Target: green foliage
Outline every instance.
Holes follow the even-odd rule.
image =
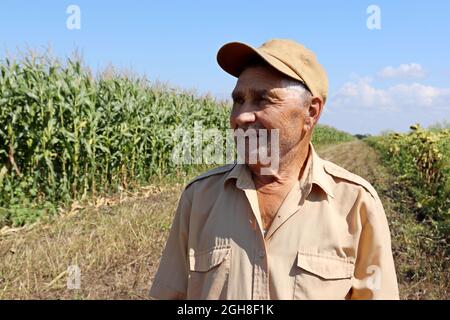
[[[0,208],[0,226],[4,225],[21,226],[36,221],[40,217],[44,215],[52,215],[56,214],[57,210],[54,204],[47,202],[38,206],[28,207],[26,203],[22,203],[19,205],[14,205],[9,208]]]
[[[322,145],[333,144],[350,141],[356,139],[352,135],[346,132],[338,130],[332,127],[325,125],[317,125],[314,130],[312,141],[314,145]]]
[[[450,129],[445,129],[434,128],[431,130],[422,129],[419,124],[411,126],[411,132],[407,134],[392,133],[377,137],[369,138],[367,141],[381,151],[384,160],[403,183],[407,186],[410,193],[416,201],[417,216],[421,219],[430,218],[437,222],[438,227],[448,234],[450,222]]]
[[[228,128],[228,108],[209,97],[199,98],[188,92],[178,92],[165,88],[149,85],[145,80],[117,74],[109,77],[105,76],[95,79],[79,60],[69,60],[64,66],[58,61],[45,57],[27,57],[18,62],[7,59],[0,62],[0,207],[8,208],[1,212],[0,227],[5,224],[21,225],[36,216],[43,212],[42,205],[36,206],[47,201],[55,204],[65,203],[101,192],[112,192],[128,189],[147,181],[151,177],[190,172],[191,166],[176,165],[171,159],[173,146],[176,142],[172,134],[177,127],[192,128],[195,121],[201,121],[203,128]],[[22,210],[16,207],[30,208]]]

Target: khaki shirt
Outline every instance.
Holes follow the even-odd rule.
[[[304,174],[287,195],[267,232],[263,231],[256,190],[248,166],[241,164],[228,165],[207,172],[194,179],[186,188],[181,197],[159,268],[150,291],[152,297],[162,299],[399,299],[399,294],[391,247],[390,233],[384,210],[376,191],[366,180],[330,162],[319,158],[310,143],[310,150]]]

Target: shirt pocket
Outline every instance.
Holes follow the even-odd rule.
[[[189,273],[187,299],[226,299],[228,288],[228,282],[230,270],[231,246],[225,247],[217,247],[201,252],[195,252],[191,251],[189,255]]]
[[[321,253],[299,250],[297,254],[297,258],[294,267],[295,278],[294,295],[294,299],[345,299],[352,286],[352,279],[354,271],[354,259],[351,258],[341,257],[334,253]]]

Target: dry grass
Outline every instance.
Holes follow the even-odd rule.
[[[155,271],[176,204],[181,190],[181,185],[174,185],[152,193],[144,198],[129,199],[119,204],[88,208],[69,215],[64,216],[49,224],[37,225],[29,231],[19,231],[5,235],[0,240],[0,299],[146,299],[151,278]],[[71,265],[78,265],[81,271],[81,290],[68,290],[66,286],[67,280],[67,268]]]
[[[127,199],[111,198],[97,202],[97,206],[91,206],[60,217],[52,221],[42,222],[32,227],[0,235],[0,299],[147,299],[149,286],[156,270],[175,208],[184,183],[170,183],[147,189],[145,193],[132,196]],[[413,216],[407,213],[413,204],[380,164],[376,152],[360,140],[318,149],[320,155],[362,176],[375,185],[383,202],[390,223],[394,254],[402,299],[448,299],[449,284],[448,259],[445,253],[445,245],[432,238],[429,225],[416,222]],[[66,286],[67,276],[67,267],[76,264],[81,268],[81,290],[68,290]]]

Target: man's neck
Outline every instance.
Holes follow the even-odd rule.
[[[309,140],[307,143],[299,144],[297,148],[294,148],[282,157],[281,156],[278,170],[272,174],[261,175],[261,171],[260,168],[250,168],[255,186],[256,190],[263,193],[273,193],[280,189],[290,186],[302,177],[307,161],[309,153]]]

